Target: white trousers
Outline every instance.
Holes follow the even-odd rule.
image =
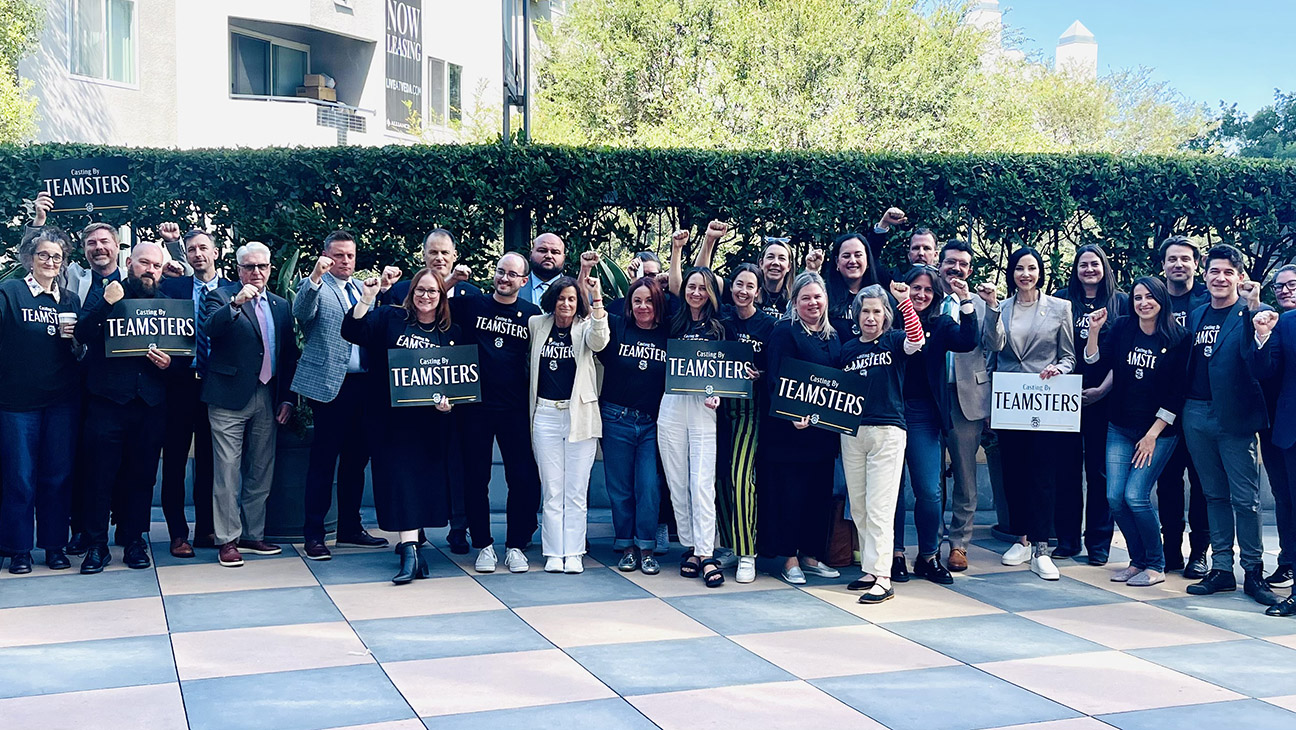
[[[657,425],[657,441],[672,503],[680,543],[702,556],[713,555],[716,532],[716,411],[706,407],[702,396],[665,394],[662,399]]]
[[[540,477],[542,493],[542,510],[541,533],[543,555],[547,557],[581,556],[585,553],[588,487],[598,441],[593,438],[570,443],[570,411],[542,403],[537,405],[532,426],[533,450]]]
[[[852,518],[857,530],[861,547],[861,568],[863,572],[882,577],[890,577],[894,539],[893,528],[906,443],[906,431],[896,426],[865,426],[861,427],[858,436],[841,435],[841,452]]]

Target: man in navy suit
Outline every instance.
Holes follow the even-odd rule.
[[[1285,550],[1296,550],[1296,506],[1291,498],[1296,487],[1296,406],[1296,266],[1281,267],[1275,276],[1275,288],[1280,306],[1286,310],[1281,316],[1271,311],[1261,311],[1254,316],[1255,341],[1252,350],[1257,374],[1273,382],[1276,390],[1275,417],[1271,434],[1271,450],[1266,451],[1266,464],[1277,508],[1280,543]],[[1292,596],[1266,610],[1268,616],[1296,616],[1296,587],[1292,587]],[[1283,467],[1275,468],[1279,459]]]
[[[209,348],[202,385],[202,399],[207,405],[212,434],[214,463],[213,512],[215,534],[221,566],[236,567],[244,564],[239,550],[268,555],[281,552],[281,547],[264,542],[265,504],[273,481],[277,424],[285,424],[291,415],[293,397],[290,388],[298,354],[288,301],[266,290],[271,271],[270,250],[260,242],[249,242],[236,251],[240,286],[218,288],[206,298],[203,317]]]
[[[1244,591],[1260,604],[1273,605],[1279,601],[1264,581],[1257,434],[1269,424],[1261,386],[1254,374],[1250,354],[1254,332],[1248,310],[1259,310],[1259,284],[1246,280],[1240,251],[1230,245],[1217,245],[1205,255],[1205,281],[1211,300],[1189,314],[1187,329],[1193,339],[1187,375],[1187,399],[1183,412],[1183,432],[1206,497],[1211,538],[1211,569],[1205,578],[1186,589],[1196,596],[1236,590],[1233,550],[1236,535],[1244,577]]]
[[[201,401],[201,376],[209,347],[203,327],[203,311],[206,299],[215,289],[231,283],[220,276],[217,264],[219,252],[210,236],[206,232],[194,229],[180,236],[178,225],[172,223],[159,226],[159,231],[169,244],[172,236],[183,248],[185,258],[193,274],[165,277],[158,288],[170,298],[191,298],[194,303],[197,353],[188,367],[171,368],[167,387],[166,430],[162,459],[161,504],[168,528],[171,554],[179,558],[194,557],[194,546],[215,548],[212,509],[213,460],[211,433],[206,404]],[[193,500],[195,515],[194,541],[190,544],[188,523],[184,512],[186,473],[191,444],[194,456]],[[171,268],[177,262],[173,261],[166,265]]]

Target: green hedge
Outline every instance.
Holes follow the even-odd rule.
[[[0,206],[11,225],[2,232],[7,247],[20,237],[21,198],[34,196],[40,159],[122,153],[133,160],[137,205],[130,213],[104,213],[103,219],[148,230],[166,219],[223,231],[234,241],[263,240],[283,262],[300,246],[304,269],[326,232],[342,226],[361,235],[361,266],[414,265],[423,234],[437,225],[459,233],[462,258],[482,275],[500,249],[505,209],[531,210],[533,230],[558,232],[574,251],[594,246],[623,261],[631,251],[645,248],[665,253],[670,232],[677,227],[702,228],[712,216],[731,221],[737,234],[721,248],[730,262],[753,258],[761,235],[792,235],[801,254],[811,245],[825,246],[839,232],[870,227],[889,204],[902,207],[913,221],[932,227],[940,237],[969,237],[977,250],[980,278],[996,279],[1010,248],[1028,242],[1044,250],[1057,276],[1066,275],[1073,246],[1096,241],[1107,247],[1123,280],[1160,268],[1151,261],[1156,242],[1173,233],[1236,244],[1251,254],[1252,276],[1261,276],[1296,256],[1296,244],[1281,232],[1287,224],[1296,229],[1296,164],[1211,157],[1119,157],[1103,155],[888,155],[576,149],[526,145],[204,150],[109,149],[77,145],[0,146],[0,173],[8,182]],[[59,216],[55,222],[73,229],[88,221],[86,216]]]

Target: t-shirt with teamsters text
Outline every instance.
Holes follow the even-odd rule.
[[[528,324],[530,317],[540,314],[540,309],[535,305],[519,299],[509,304],[500,303],[492,295],[468,293],[450,299],[453,320],[478,347],[483,405],[503,409],[526,409],[528,394],[529,335]]]

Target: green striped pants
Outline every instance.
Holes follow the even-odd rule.
[[[717,492],[718,516],[721,544],[732,549],[739,556],[756,556],[756,523],[757,505],[756,482],[756,452],[759,428],[758,404],[754,400],[724,399],[722,403],[727,423],[719,449],[728,449],[728,467],[719,471]]]

